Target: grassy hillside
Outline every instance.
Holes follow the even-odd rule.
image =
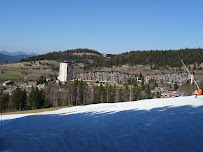
[[[15,71],[7,71],[5,72],[0,74],[0,82],[1,82],[9,80],[17,81],[22,80],[24,79],[24,75],[23,77],[22,73]]]
[[[10,77],[15,78],[10,80],[22,80],[22,77],[24,77],[24,80],[27,81],[33,80],[34,81],[38,80],[41,75],[48,77],[50,76],[54,76],[58,75],[59,67],[59,62],[55,61],[42,60],[44,61],[29,62],[25,62],[8,64],[0,65],[0,70],[1,70],[5,73],[2,73],[3,77],[2,75],[2,79],[0,75],[0,79],[3,80],[7,79]],[[12,74],[8,72],[10,71],[14,71]],[[20,75],[12,75],[16,73],[16,74],[18,73]],[[21,78],[20,76],[21,74]]]

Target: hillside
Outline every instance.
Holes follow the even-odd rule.
[[[28,59],[23,59],[21,60],[22,62],[27,61],[47,60],[55,60],[59,62],[62,61],[67,60],[75,62],[76,64],[80,64],[83,68],[85,64],[86,65],[89,65],[90,63],[94,63],[103,59],[103,56],[98,52],[94,50],[86,49],[75,49],[73,50],[69,50],[56,52],[52,52],[45,54],[37,56],[26,58]]]
[[[203,150],[202,139],[203,141],[203,117],[202,113],[203,107],[203,100],[202,96],[195,99],[193,95],[184,97],[163,99],[155,99],[132,102],[95,104],[91,105],[66,108],[54,111],[50,111],[39,113],[3,115],[3,129],[0,135],[0,151],[43,151],[69,151],[73,152],[82,151],[98,152],[127,151],[173,152],[171,151],[190,152],[192,151],[199,152]]]
[[[181,58],[185,63],[187,65],[194,64],[198,68],[202,68],[199,66],[203,61],[203,49],[191,49],[169,50],[162,50],[140,51],[133,51],[120,54],[116,55],[114,55],[110,58],[106,58],[102,56],[99,52],[93,50],[85,49],[76,49],[74,50],[70,50],[50,53],[38,56],[28,58],[27,60],[21,60],[24,61],[45,60],[55,60],[59,61],[68,60],[73,61],[76,63],[80,63],[84,64],[84,69],[101,68],[106,67],[110,68],[116,66],[114,67],[118,67],[124,65],[132,66],[139,65],[143,65],[145,66],[150,65],[150,68],[154,70],[182,67],[182,63],[180,62]]]
[[[0,74],[0,82],[5,81],[9,79],[11,80],[15,80],[22,81],[22,80],[27,81],[35,81],[39,79],[41,75],[48,77],[52,77],[58,75],[59,67],[59,63],[55,61],[51,61],[43,60],[44,61],[29,62],[25,62],[6,64],[0,65],[0,70],[4,72]],[[22,73],[20,74],[24,77],[22,78],[21,76],[18,80],[18,77],[16,77],[15,73]],[[13,77],[15,79],[13,79],[9,77]]]
[[[151,68],[158,69],[161,67],[166,69],[168,67],[173,67],[171,68],[178,67],[182,67],[182,63],[180,62],[181,58],[185,63],[187,65],[194,64],[194,63],[199,65],[199,64],[203,63],[203,49],[181,49],[179,50],[167,50],[161,51],[157,50],[145,51],[133,51],[124,53],[117,56],[114,56],[111,58],[106,59],[101,65],[102,66],[108,67],[109,66],[118,66],[126,64],[131,65],[153,65],[153,67]]]

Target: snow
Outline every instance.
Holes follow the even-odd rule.
[[[0,151],[10,152],[21,151],[43,151],[47,152],[58,151],[88,151],[93,152],[112,151],[154,151],[159,152],[166,151],[182,151],[186,152],[195,151],[203,151],[203,96],[196,98],[193,96],[188,96],[184,97],[159,99],[144,100],[131,102],[113,103],[106,103],[81,106],[60,109],[55,111],[50,111],[39,113],[8,115],[3,115],[3,129],[0,133]]]

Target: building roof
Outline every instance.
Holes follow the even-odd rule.
[[[73,63],[75,62],[65,60],[63,63]]]
[[[3,84],[7,84],[13,82],[9,80],[4,82],[3,83]]]

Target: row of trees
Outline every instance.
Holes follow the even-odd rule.
[[[44,98],[43,90],[38,90],[38,88],[36,88],[32,87],[32,89],[28,95],[26,91],[27,90],[23,90],[19,88],[16,88],[12,93],[12,95],[10,95],[7,93],[3,93],[3,90],[1,90],[0,95],[0,110],[3,111],[20,111],[25,110],[38,109],[42,108],[47,107],[47,105],[45,101],[45,96]],[[50,106],[49,104],[48,107]]]
[[[99,84],[95,86],[88,86],[86,82],[80,81],[75,81],[72,83],[57,85],[54,83],[49,83],[46,87],[45,92],[45,96],[48,97],[48,100],[52,106],[60,106],[69,105],[67,106],[76,105],[82,105],[100,103],[109,103],[120,102],[129,101],[130,99],[134,101],[144,99],[148,99],[153,98],[154,95],[151,92],[152,87],[148,84],[144,84],[144,80],[141,84],[134,83],[137,82],[132,80],[127,83],[123,85],[115,86],[117,85],[105,84],[106,85]]]
[[[152,87],[148,84],[141,83],[140,85],[131,80],[126,84],[117,86],[108,84],[105,85],[99,84],[96,86],[88,86],[86,82],[80,81],[76,81],[65,84],[59,84],[51,82],[46,85],[45,89],[41,90],[37,88],[32,87],[31,91],[28,93],[24,90],[18,88],[13,91],[11,96],[8,95],[1,92],[0,97],[0,106],[1,110],[6,111],[37,109],[52,107],[63,106],[72,106],[92,104],[101,103],[107,103],[122,102],[129,101],[130,99],[134,101],[144,99],[148,99],[154,96],[151,92]]]

